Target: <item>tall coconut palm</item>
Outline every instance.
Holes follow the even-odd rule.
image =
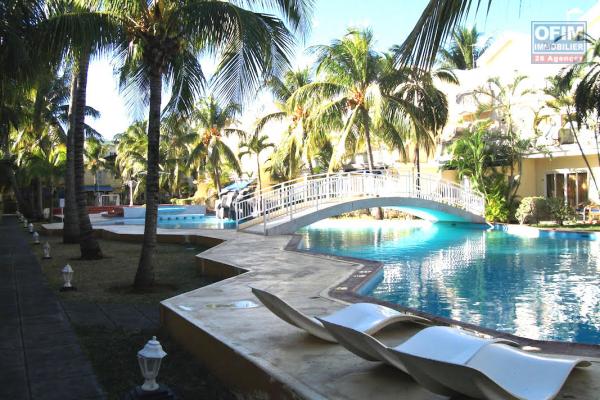
[[[89,139],[85,142],[84,155],[86,169],[93,175],[95,192],[98,192],[98,173],[103,170],[107,169],[109,165],[108,161],[105,157],[108,153],[109,149],[108,145],[101,139]]]
[[[191,149],[189,157],[190,163],[195,165],[210,169],[218,196],[220,196],[221,188],[221,164],[227,164],[241,175],[241,169],[235,153],[231,149],[222,139],[227,136],[234,134],[243,137],[247,134],[243,131],[236,128],[237,122],[236,117],[241,111],[240,104],[230,103],[222,108],[212,95],[201,100],[192,114],[192,119],[197,131],[197,139]]]
[[[448,115],[448,104],[446,96],[436,85],[440,81],[455,84],[459,83],[456,77],[451,71],[442,68],[431,71],[420,70],[415,67],[394,67],[393,63],[394,57],[388,53],[384,61],[384,70],[381,80],[381,84],[385,100],[380,120],[384,121],[381,128],[385,137],[397,148],[404,143],[410,143],[413,148],[413,159],[417,173],[417,180],[420,175],[420,160],[421,152],[430,155],[435,148],[437,137],[447,123]],[[397,46],[391,51],[398,51]]]
[[[290,52],[293,39],[285,23],[271,15],[255,12],[245,6],[255,6],[263,10],[274,10],[280,13],[293,30],[306,31],[312,5],[311,0],[278,0],[233,2],[184,0],[179,2],[118,0],[105,1],[107,13],[120,22],[126,37],[120,47],[123,64],[121,71],[122,80],[129,93],[139,97],[139,92],[149,107],[148,128],[148,164],[146,182],[146,210],[143,245],[134,284],[138,288],[151,286],[154,282],[154,250],[156,246],[160,128],[163,83],[171,82],[172,95],[166,110],[178,110],[185,113],[192,110],[195,98],[204,86],[204,75],[197,58],[198,53],[217,54],[220,58],[215,79],[218,95],[231,99],[239,99],[256,87],[262,74],[270,69],[278,74],[288,63],[287,56]]]
[[[274,96],[276,111],[263,116],[256,122],[256,135],[260,135],[271,122],[283,123],[285,131],[280,146],[277,150],[277,158],[283,162],[286,157],[292,160],[306,159],[310,173],[314,174],[312,158],[318,151],[315,145],[317,141],[315,135],[319,134],[319,130],[315,128],[319,125],[309,119],[311,104],[292,104],[291,98],[295,91],[312,82],[309,68],[304,69],[287,71],[282,78],[272,77],[267,80],[265,85]]]
[[[270,147],[274,147],[273,143],[268,142],[269,138],[266,134],[261,136],[255,134],[248,139],[242,142],[240,146],[242,150],[239,154],[240,159],[246,155],[253,155],[256,157],[257,177],[258,183],[258,187],[259,193],[263,187],[261,177],[261,173],[260,154],[265,150]]]
[[[335,40],[329,45],[314,46],[310,50],[317,55],[317,80],[296,90],[291,101],[292,106],[300,106],[311,99],[321,99],[311,112],[311,118],[317,119],[325,126],[332,129],[341,129],[341,134],[330,165],[330,171],[339,167],[349,143],[360,138],[365,139],[369,171],[373,169],[374,165],[371,137],[374,112],[381,99],[379,87],[380,69],[380,56],[374,49],[374,41],[372,31],[368,29],[360,30],[350,29],[341,40]]]
[[[450,43],[448,47],[439,51],[439,59],[442,67],[449,69],[458,69],[463,70],[474,69],[476,66],[476,61],[490,45],[490,40],[483,44],[480,43],[482,33],[477,30],[476,26],[469,28],[464,26],[456,28],[453,32]]]
[[[115,136],[114,139],[116,146],[116,152],[115,167],[124,182],[136,180],[135,190],[132,190],[132,197],[131,202],[138,197],[139,192],[145,185],[145,178],[147,163],[147,158],[146,156],[148,144],[147,129],[147,122],[137,122],[128,127],[126,131]]]

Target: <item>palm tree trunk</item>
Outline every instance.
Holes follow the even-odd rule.
[[[85,137],[84,139],[84,124],[86,100],[87,80],[90,54],[86,53],[79,56],[77,72],[76,105],[73,115],[74,151],[74,168],[76,195],[79,225],[81,259],[102,259],[102,253],[98,242],[94,236],[92,227],[87,210],[86,193],[84,190],[84,162],[83,157]]]
[[[215,166],[214,168],[215,184],[217,191],[217,197],[220,198],[220,194],[221,190],[220,173],[218,166]]]
[[[260,170],[260,166],[259,153],[256,154],[257,168],[257,175],[258,185],[259,193],[262,189],[262,184]]]
[[[144,235],[141,254],[134,282],[135,288],[144,288],[152,286],[155,280],[154,265],[154,259],[156,244],[157,218],[159,197],[159,157],[160,127],[162,87],[162,75],[158,66],[154,66],[150,73],[150,94],[148,128],[148,154],[146,184],[146,205]]]
[[[36,212],[39,219],[43,218],[43,187],[42,180],[39,176],[37,179],[36,177],[36,193],[37,197],[36,202],[37,208]]]
[[[64,182],[65,186],[64,195],[65,196],[63,214],[63,243],[79,243],[79,222],[75,191],[74,162],[74,137],[73,128],[74,124],[72,120],[76,102],[77,78],[76,71],[73,71],[71,82],[71,97],[68,114],[69,124],[69,128],[67,132],[66,145],[66,168]]]
[[[49,222],[52,223],[54,219],[54,210],[53,212],[54,207],[55,189],[54,179],[51,175],[50,180],[50,196],[49,217]]]
[[[368,166],[370,171],[372,172],[374,168],[373,152],[372,151],[370,132],[369,119],[366,110],[363,110],[364,117],[365,137],[367,146]]]

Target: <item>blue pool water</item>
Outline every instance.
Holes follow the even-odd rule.
[[[298,248],[323,253],[381,261],[384,265],[382,274],[362,288],[364,294],[426,312],[533,339],[566,341],[600,345],[600,241],[576,235],[572,236],[528,238],[499,231],[488,231],[484,225],[411,223],[387,221],[378,222],[368,221],[363,222],[335,220],[318,223],[299,231],[303,238]]]
[[[227,219],[220,219],[213,216],[207,216],[200,214],[185,215],[180,214],[176,215],[159,215],[158,228],[175,229],[235,229],[235,221]],[[95,225],[144,225],[144,218],[111,218],[104,221],[93,224]]]

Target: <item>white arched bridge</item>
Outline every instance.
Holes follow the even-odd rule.
[[[482,195],[470,189],[466,189],[455,183],[443,180],[439,176],[406,174],[370,173],[365,171],[307,176],[291,181],[261,191],[236,198],[232,205],[232,212],[238,229],[267,235],[290,234],[302,227],[323,219],[356,210],[377,207],[391,207],[430,221],[443,221],[484,223],[484,199]]]

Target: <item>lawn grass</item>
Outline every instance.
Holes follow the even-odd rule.
[[[42,245],[33,245],[34,251],[39,258],[45,275],[51,287],[57,290],[63,285],[61,270],[68,262],[74,270],[73,285],[79,290],[60,294],[61,300],[80,302],[119,303],[149,303],[156,304],[162,300],[212,283],[217,280],[201,276],[196,265],[195,255],[207,249],[193,245],[158,244],[156,250],[156,288],[142,293],[134,291],[132,287],[141,249],[141,243],[135,243],[98,239],[100,246],[105,257],[100,260],[81,260],[79,246],[71,244],[63,244],[61,236],[40,236],[41,243],[50,242],[52,259],[42,260]]]
[[[557,224],[535,224],[531,226],[538,228],[543,228],[563,230],[584,231],[592,231],[592,232],[596,231],[600,232],[600,224],[594,224],[576,223],[562,226]]]
[[[40,242],[50,242],[52,259],[42,260],[42,245],[32,245],[33,251],[38,257],[47,280],[62,302],[83,303],[152,304],[157,305],[162,300],[213,283],[215,279],[201,276],[196,265],[195,255],[207,249],[193,245],[158,244],[156,251],[156,288],[142,293],[134,291],[131,287],[137,267],[142,243],[135,243],[98,239],[105,258],[98,260],[80,260],[79,245],[63,245],[61,236],[40,236]],[[81,345],[91,361],[94,371],[108,398],[116,400],[132,388],[144,382],[137,363],[136,354],[152,336],[156,335],[168,355],[163,361],[158,381],[171,387],[181,399],[201,399],[232,400],[236,398],[192,356],[171,339],[165,330],[125,330],[121,328],[110,329],[105,327],[74,326]],[[73,285],[79,290],[63,293],[58,290],[63,284],[61,270],[68,262],[74,269]]]
[[[160,331],[156,332],[150,331],[127,332],[121,329],[113,330],[85,327],[76,327],[76,332],[82,345],[90,360],[100,383],[104,387],[108,400],[117,400],[132,388],[143,383],[143,379],[137,361],[136,354],[153,335],[156,335],[167,355],[163,360],[157,381],[170,387],[181,400],[205,400],[209,399],[222,400],[236,399],[231,392],[205,370],[199,362],[182,348],[165,333]]]

